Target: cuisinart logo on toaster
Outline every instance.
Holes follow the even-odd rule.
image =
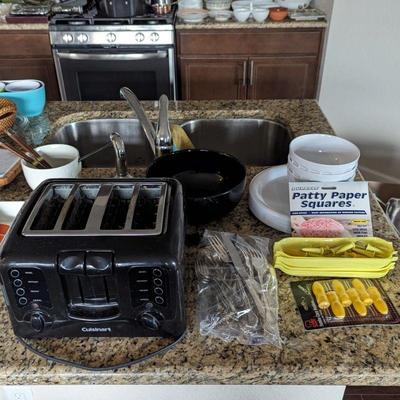
[[[111,327],[106,327],[102,328],[96,327],[83,327],[82,326],[81,331],[86,333],[97,332],[95,333],[100,332],[104,333],[106,332],[110,332],[112,331]]]

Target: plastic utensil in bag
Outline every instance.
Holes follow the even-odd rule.
[[[274,269],[267,260],[269,240],[265,238],[252,236],[241,236],[233,233],[206,231],[200,246],[200,253],[196,263],[196,273],[198,280],[198,315],[201,334],[214,336],[228,342],[236,339],[240,343],[250,345],[272,345],[281,347],[278,324],[278,311],[277,282]]]

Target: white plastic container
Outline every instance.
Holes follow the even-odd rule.
[[[293,164],[297,165],[301,168],[313,173],[320,174],[329,174],[336,175],[349,172],[357,168],[360,155],[360,151],[357,146],[345,139],[333,135],[323,134],[308,134],[296,138],[290,143],[289,156]]]

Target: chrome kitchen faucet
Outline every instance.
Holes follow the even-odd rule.
[[[128,103],[135,113],[143,129],[147,139],[151,147],[153,154],[157,157],[173,152],[173,142],[168,119],[168,108],[169,100],[166,95],[162,95],[159,100],[159,117],[156,131],[147,116],[142,105],[134,93],[127,87],[120,88],[120,94]]]

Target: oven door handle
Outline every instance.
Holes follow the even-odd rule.
[[[63,53],[57,52],[57,56],[61,59],[76,60],[107,61],[127,61],[138,60],[161,59],[169,57],[167,51],[156,51],[158,52],[140,53],[114,54],[101,54],[79,53]]]

